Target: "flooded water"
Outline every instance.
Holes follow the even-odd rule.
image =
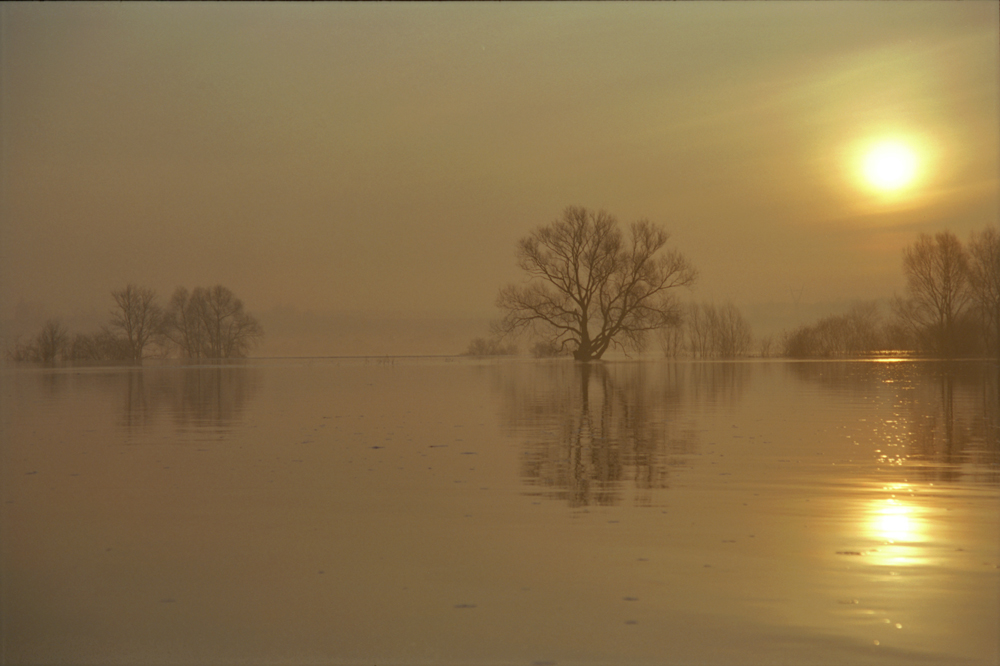
[[[996,364],[915,362],[603,363],[399,359],[260,361],[234,366],[3,370],[2,378],[2,662],[14,664],[304,664],[996,664],[1000,658],[1000,428]]]

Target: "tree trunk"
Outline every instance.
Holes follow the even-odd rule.
[[[579,348],[573,352],[574,360],[585,362],[600,359],[605,349],[597,347],[588,341],[586,344],[581,344]]]
[[[579,346],[573,353],[575,361],[588,361],[593,359],[595,350],[589,334],[587,309],[584,307],[580,316],[580,321],[581,337]]]

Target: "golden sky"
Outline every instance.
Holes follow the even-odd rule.
[[[0,206],[0,319],[7,318],[19,301],[43,303],[54,314],[108,308],[109,291],[133,280],[167,296],[177,286],[226,284],[254,311],[280,306],[319,311],[358,310],[490,315],[498,287],[518,277],[513,255],[515,240],[572,204],[607,209],[626,223],[642,216],[664,225],[702,273],[694,298],[719,302],[822,301],[888,297],[902,285],[900,252],[921,233],[950,229],[962,237],[998,221],[1000,33],[997,2],[522,3],[187,3],[3,4],[0,8],[1,195]],[[864,176],[866,154],[887,140],[905,147],[912,161],[897,190],[879,190]]]

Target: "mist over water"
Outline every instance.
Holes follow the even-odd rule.
[[[4,661],[11,663],[754,663],[991,664],[997,661],[1000,583],[1000,409],[995,362],[604,362],[444,359],[285,360],[221,364],[148,364],[145,368],[2,369],[2,547]]]

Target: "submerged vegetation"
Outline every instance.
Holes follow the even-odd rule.
[[[243,302],[228,288],[221,286],[206,288],[199,287],[190,292],[182,287],[176,290],[165,308],[159,305],[155,290],[131,284],[110,293],[114,303],[108,323],[93,334],[77,333],[73,335],[57,320],[49,320],[37,335],[25,341],[19,340],[6,350],[6,359],[11,362],[53,363],[57,361],[141,363],[143,359],[174,356],[193,359],[245,357],[263,338],[263,329],[253,316],[245,312]]]

